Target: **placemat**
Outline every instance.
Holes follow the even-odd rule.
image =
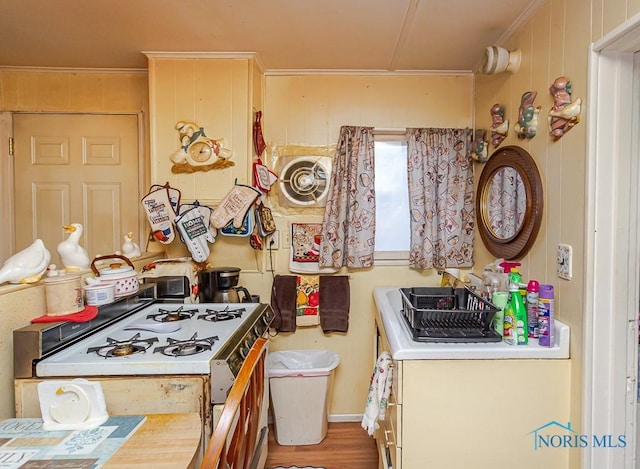
[[[8,419],[0,422],[0,469],[54,469],[58,468],[73,469],[88,469],[101,467],[146,420],[146,416],[112,416],[101,426],[88,430],[64,431],[46,431],[42,429],[43,420],[34,418],[16,419]]]

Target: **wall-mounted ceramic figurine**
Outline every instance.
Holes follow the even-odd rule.
[[[474,139],[472,143],[472,151],[471,155],[474,160],[481,163],[485,163],[488,159],[488,143],[486,140],[486,130],[482,129],[477,129],[474,134]]]
[[[497,103],[491,107],[490,111],[492,123],[491,128],[491,142],[494,147],[498,147],[506,137],[508,133],[509,121],[505,119],[505,107]]]
[[[581,107],[581,99],[579,98],[571,103],[572,83],[565,77],[560,75],[553,83],[549,89],[554,101],[553,107],[549,110],[548,118],[550,133],[554,141],[559,139],[575,125],[579,122]]]
[[[521,104],[519,108],[518,121],[514,126],[514,130],[515,130],[519,139],[531,139],[536,136],[538,121],[538,117],[540,110],[540,106],[534,106],[534,103],[537,96],[537,91],[528,91],[523,94],[521,98]]]

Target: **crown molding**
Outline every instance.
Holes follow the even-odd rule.
[[[60,67],[45,67],[23,66],[0,66],[0,71],[23,72],[71,73],[80,73],[93,74],[98,73],[102,74],[115,73],[119,74],[123,73],[142,74],[147,74],[148,70],[145,68],[86,68]]]

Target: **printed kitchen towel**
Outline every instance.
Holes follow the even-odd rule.
[[[305,275],[296,277],[296,322],[297,326],[313,326],[320,324],[319,313],[319,275]]]
[[[349,276],[344,276],[322,275],[319,280],[319,305],[320,323],[324,333],[339,332],[347,332],[349,324],[350,296]]]
[[[279,332],[295,332],[296,328],[296,285],[297,277],[289,275],[276,275],[273,283],[271,295],[271,306],[274,312],[274,318],[271,326]]]
[[[388,352],[382,352],[376,362],[371,379],[364,413],[361,425],[363,429],[367,430],[368,434],[372,436],[376,429],[379,428],[378,420],[383,420],[385,416],[391,389],[392,377],[393,370],[391,366],[392,362],[392,358]]]
[[[319,254],[322,224],[320,223],[292,223],[291,228],[291,244],[289,270],[294,273],[307,274],[314,274],[335,273],[338,269],[330,267],[319,267]]]

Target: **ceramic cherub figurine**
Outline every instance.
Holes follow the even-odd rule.
[[[472,151],[471,155],[474,160],[484,164],[488,159],[488,142],[484,139],[486,139],[486,130],[482,129],[475,130],[474,139],[472,143]]]
[[[518,121],[514,126],[514,130],[516,131],[518,138],[522,139],[526,138],[531,139],[537,134],[538,117],[541,106],[534,106],[534,103],[537,96],[537,91],[528,91],[523,94],[521,98],[521,104],[519,108]]]
[[[508,133],[509,121],[504,118],[505,112],[504,106],[496,102],[491,108],[490,111],[492,123],[491,128],[491,142],[494,147],[498,147],[506,137]]]
[[[554,141],[559,139],[579,121],[579,116],[581,109],[581,99],[579,98],[571,103],[571,83],[565,76],[560,76],[554,81],[549,90],[554,100],[554,105],[550,110],[548,116],[548,120],[550,128],[550,133]]]

